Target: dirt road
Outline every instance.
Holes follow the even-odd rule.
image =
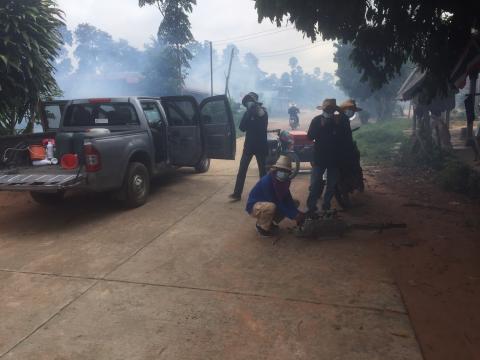
[[[259,237],[254,230],[254,223],[243,210],[244,202],[230,204],[226,198],[232,189],[237,163],[216,160],[208,174],[198,176],[187,169],[156,182],[149,203],[138,209],[125,212],[102,196],[74,195],[63,206],[48,209],[36,205],[24,194],[0,193],[0,320],[0,357],[7,359],[277,359],[421,359],[421,353],[401,296],[385,261],[382,234],[362,231],[340,239],[308,240],[296,238],[286,230],[292,223],[283,223],[281,236],[274,242]],[[308,174],[300,174],[294,185],[294,194],[304,202],[308,185]],[[252,167],[246,189],[256,182],[256,169]],[[373,194],[355,198],[358,203],[368,203]],[[396,236],[402,236],[402,230],[396,230]]]

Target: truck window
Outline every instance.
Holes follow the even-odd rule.
[[[87,103],[83,104],[74,104],[68,107],[65,115],[64,126],[67,127],[96,127],[132,125],[139,124],[138,116],[133,106],[128,103]]]
[[[206,104],[202,109],[202,118],[203,124],[207,125],[220,124],[224,124],[228,123],[228,115],[226,111],[225,105],[223,101],[213,101]]]
[[[46,105],[45,108],[45,113],[48,124],[48,128],[51,129],[58,129],[60,125],[61,115],[61,109],[59,105]]]
[[[156,104],[152,102],[141,102],[141,105],[148,122],[150,126],[153,126],[158,125],[163,121],[162,116]]]
[[[193,103],[189,101],[176,101],[174,102],[166,102],[163,104],[167,117],[170,126],[193,126],[197,125],[196,114],[195,108]]]

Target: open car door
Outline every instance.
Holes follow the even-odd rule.
[[[201,123],[203,128],[203,132],[205,148],[205,154],[207,158],[214,159],[223,159],[234,160],[236,149],[236,131],[232,112],[228,98],[223,95],[206,98],[200,105]]]
[[[202,154],[202,140],[199,122],[198,104],[194,97],[188,96],[170,96],[161,98],[161,102],[166,114],[168,125],[168,150],[171,163],[177,166],[195,166],[201,160]]]

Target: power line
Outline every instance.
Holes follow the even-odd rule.
[[[263,58],[281,56],[297,53],[307,51],[321,46],[321,44],[317,44],[312,46],[297,48],[286,49],[277,53],[269,53],[257,55],[258,58]]]
[[[291,48],[278,50],[274,50],[261,53],[258,54],[258,56],[263,56],[274,55],[278,53],[289,52],[294,50],[308,48],[313,46],[317,46],[314,44],[309,44],[307,45],[303,45]]]
[[[258,33],[248,34],[221,40],[213,41],[214,44],[219,44],[231,42],[241,42],[259,38],[267,36],[275,35],[283,32],[288,31],[294,30],[293,26],[288,28],[271,30],[259,32]]]

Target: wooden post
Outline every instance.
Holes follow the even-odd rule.
[[[412,130],[413,134],[416,134],[417,126],[417,112],[415,108],[416,107],[412,105],[413,107],[412,125]]]

